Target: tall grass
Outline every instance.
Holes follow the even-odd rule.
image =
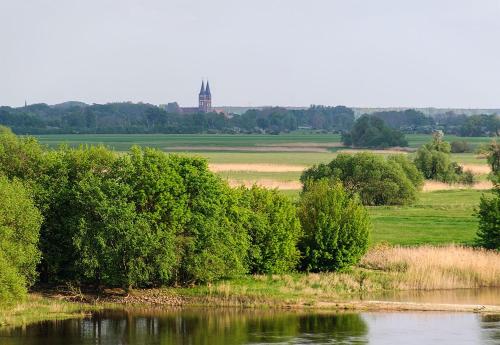
[[[29,294],[27,298],[16,303],[4,305],[0,305],[0,326],[15,326],[22,325],[43,320],[55,320],[82,317],[95,310],[101,309],[101,306],[89,304],[70,302],[53,298],[44,297],[38,294]]]
[[[417,247],[393,247],[381,245],[374,248],[367,253],[362,260],[360,266],[368,269],[385,271],[396,276],[394,289],[416,289],[421,290],[467,288],[490,287],[500,287],[500,256],[499,252],[453,245],[444,247],[421,246]]]

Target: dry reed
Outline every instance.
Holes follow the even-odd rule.
[[[399,276],[395,289],[417,289],[421,290],[467,288],[490,287],[500,287],[500,252],[459,246],[434,247],[430,246],[409,247],[392,247],[383,245],[374,248],[365,255],[360,264],[361,267],[393,273]]]

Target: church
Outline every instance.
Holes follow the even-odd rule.
[[[199,94],[199,102],[198,111],[203,113],[207,113],[212,111],[211,98],[211,93],[208,79],[205,87],[205,85],[204,81],[202,81],[201,88]]]
[[[168,112],[171,113],[187,114],[202,113],[207,113],[215,111],[217,109],[212,108],[212,97],[208,79],[205,85],[205,81],[202,81],[201,88],[198,95],[198,107],[179,107],[178,102],[173,102],[166,104],[159,105]]]

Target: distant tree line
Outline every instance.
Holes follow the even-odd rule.
[[[168,106],[164,109],[150,104],[127,102],[89,105],[78,102],[68,102],[57,105],[35,104],[20,108],[0,107],[0,124],[12,128],[15,133],[22,134],[75,133],[246,133],[269,133],[274,134],[294,131],[299,129],[330,132],[349,132],[355,124],[354,110],[343,106],[330,107],[324,106],[314,106],[301,110],[272,107],[260,109],[251,109],[240,115],[236,114],[226,115],[218,113],[181,113],[178,107]],[[467,116],[450,112],[433,116],[427,116],[418,110],[392,111],[377,112],[370,115],[381,119],[390,128],[406,133],[431,133],[435,130],[441,130],[445,133],[466,136],[494,136],[500,133],[500,118],[496,115],[477,115]]]
[[[0,107],[0,124],[12,128],[15,133],[22,134],[65,133],[205,133],[277,133],[294,131],[301,128],[334,132],[349,130],[354,123],[354,113],[351,109],[341,106],[333,107],[313,106],[304,110],[289,110],[279,107],[272,107],[259,110],[250,110],[241,115],[233,115],[227,116],[220,113],[190,113],[168,112],[162,108],[150,104],[116,103],[87,105],[82,103],[71,102],[61,105],[51,106],[44,104],[36,104],[18,108]]]

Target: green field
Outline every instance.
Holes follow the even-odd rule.
[[[191,135],[181,134],[75,134],[53,135],[41,135],[37,136],[42,143],[54,146],[64,143],[71,145],[88,144],[105,144],[119,151],[126,151],[133,145],[149,146],[165,150],[172,147],[191,146],[214,146],[219,147],[230,146],[234,147],[253,146],[280,145],[294,143],[308,143],[325,144],[340,143],[340,134],[297,134],[292,134],[268,135],[246,134],[234,135],[212,134],[195,134]],[[448,135],[444,138],[449,141],[460,140],[464,140],[474,145],[482,144],[490,142],[492,138],[484,137],[468,137],[466,138]],[[427,142],[431,139],[431,135],[407,135],[410,147],[416,148]]]
[[[384,206],[368,207],[373,226],[372,235],[372,244],[383,242],[402,245],[411,245],[428,244],[439,245],[453,243],[470,245],[474,243],[478,224],[474,211],[479,204],[479,200],[484,191],[470,190],[450,190],[448,191],[421,192],[417,203],[410,206]],[[299,191],[283,191],[283,193],[294,200],[298,199]]]

